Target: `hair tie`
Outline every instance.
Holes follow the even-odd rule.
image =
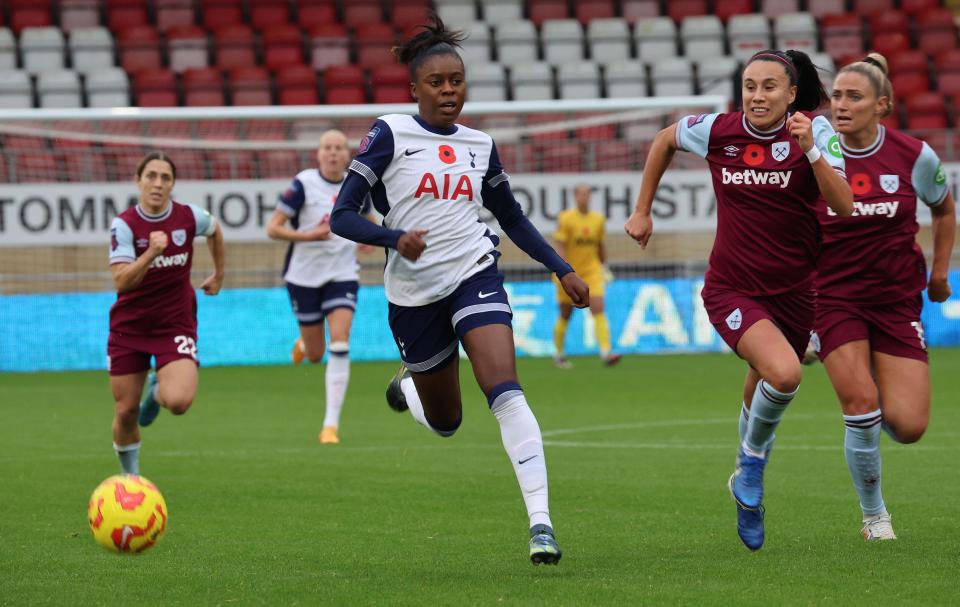
[[[882,63],[873,58],[868,56],[861,61],[875,66],[880,69],[885,75],[886,71]]]

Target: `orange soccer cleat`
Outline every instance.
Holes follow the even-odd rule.
[[[305,352],[304,345],[302,339],[298,337],[295,342],[293,348],[291,352],[291,356],[293,364],[301,364],[305,357]]]
[[[339,444],[339,439],[336,426],[325,426],[322,430],[319,436],[319,442],[322,444]]]

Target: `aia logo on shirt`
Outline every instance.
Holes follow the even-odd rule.
[[[429,173],[424,173],[414,195],[418,199],[428,194],[432,195],[433,199],[456,201],[462,198],[469,202],[474,202],[474,193],[472,183],[468,175],[460,175],[451,190],[452,182],[451,175],[446,173],[440,176]]]

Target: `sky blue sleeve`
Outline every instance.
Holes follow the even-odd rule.
[[[133,236],[132,231],[126,222],[116,216],[112,221],[111,228],[110,263],[133,263],[136,259],[136,255],[133,240]]]
[[[210,236],[215,233],[217,224],[216,221],[209,212],[195,205],[188,205],[193,213],[196,224],[196,229],[195,234],[198,236]]]
[[[679,149],[696,154],[701,157],[705,158],[707,154],[712,127],[719,113],[686,116],[676,123],[676,143]]]
[[[296,217],[302,208],[305,201],[305,190],[302,183],[299,179],[294,179],[291,185],[280,197],[277,208],[288,217]]]
[[[919,155],[914,165],[911,176],[913,187],[919,199],[928,206],[933,207],[940,205],[946,197],[949,190],[945,172],[941,162],[936,153],[928,144],[924,142]]]
[[[823,158],[825,158],[830,165],[841,174],[845,176],[845,163],[840,146],[838,137],[829,121],[823,116],[815,116],[812,121],[812,126],[814,142],[820,151]]]

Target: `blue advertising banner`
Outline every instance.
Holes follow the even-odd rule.
[[[116,297],[113,292],[0,296],[0,372],[54,370],[106,369],[106,348],[109,309]],[[711,327],[699,297],[703,278],[619,279],[607,286],[606,305],[615,351],[625,354],[643,354],[722,351],[728,350]],[[199,356],[203,365],[285,364],[298,331],[284,288],[226,290],[214,298],[198,292]],[[507,285],[514,316],[513,322],[518,356],[550,356],[554,352],[552,333],[557,314],[554,285],[549,282],[520,282]],[[399,360],[398,353],[387,324],[387,305],[382,286],[362,286],[351,338],[352,360]],[[922,319],[929,346],[960,346],[960,296],[942,304],[925,303]],[[597,347],[589,312],[576,310],[568,328],[566,348],[568,356],[597,354]],[[955,294],[960,294],[960,272],[954,270],[949,277]]]

